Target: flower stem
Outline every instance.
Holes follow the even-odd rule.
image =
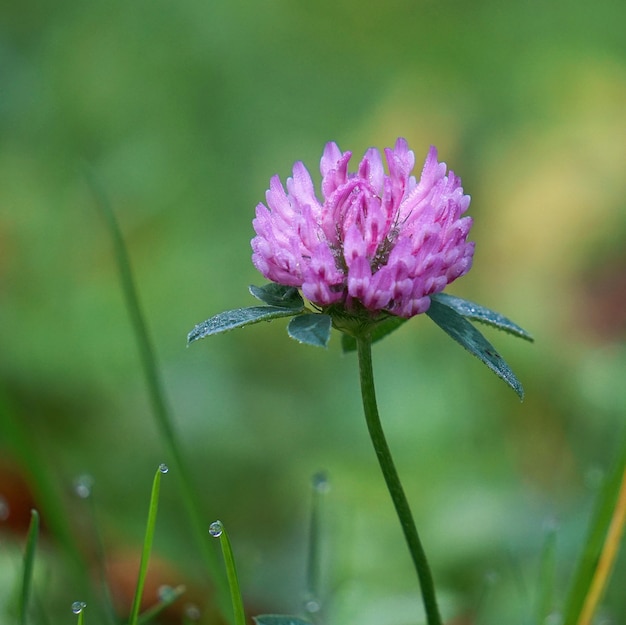
[[[410,509],[409,505],[393,461],[381,424],[376,401],[371,354],[371,340],[369,336],[362,336],[357,338],[357,344],[362,398],[365,416],[369,432],[387,487],[392,499],[416,570],[422,593],[422,597],[428,625],[442,625],[435,594],[435,590],[431,572]]]

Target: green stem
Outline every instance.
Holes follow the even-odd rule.
[[[362,398],[365,416],[370,436],[389,492],[393,501],[418,577],[422,593],[422,597],[428,625],[443,625],[437,605],[434,585],[430,568],[411,513],[409,505],[393,461],[381,424],[376,401],[371,354],[371,340],[369,336],[357,337],[357,344]]]

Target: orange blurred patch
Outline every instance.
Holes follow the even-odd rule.
[[[140,612],[147,610],[159,602],[162,591],[168,587],[172,589],[182,585],[186,588],[185,593],[161,613],[157,622],[164,624],[180,624],[185,616],[191,621],[196,620],[200,623],[222,625],[223,621],[218,615],[212,604],[212,593],[188,584],[172,564],[154,555],[151,557],[140,608]],[[141,555],[138,549],[127,548],[108,555],[106,566],[107,582],[116,613],[122,618],[128,617],[132,608],[139,569]]]
[[[37,507],[31,488],[23,472],[17,464],[8,457],[3,457],[0,461],[0,531],[6,530],[21,536],[27,534],[31,518],[31,510]]]

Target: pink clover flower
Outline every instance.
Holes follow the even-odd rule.
[[[415,158],[406,141],[399,137],[394,148],[384,149],[388,173],[385,172],[380,152],[373,147],[367,150],[355,174],[347,171],[352,152],[342,152],[334,142],[326,144],[320,164],[322,201],[318,201],[310,174],[302,162],[295,163],[292,176],[286,180],[286,190],[278,176],[272,177],[265,204],[258,204],[253,225],[256,235],[252,240],[253,264],[268,280],[282,285],[298,287],[306,298],[322,309],[339,306],[349,313],[365,309],[373,315],[384,312],[406,318],[428,311],[431,296],[442,291],[446,286],[470,270],[475,243],[466,241],[473,219],[461,216],[469,209],[470,197],[464,194],[460,179],[437,160],[437,149],[430,147],[418,182],[412,174]]]

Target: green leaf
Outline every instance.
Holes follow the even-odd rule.
[[[290,337],[302,343],[322,347],[327,347],[330,337],[332,321],[330,316],[325,314],[311,313],[296,316],[289,322],[287,330]]]
[[[304,306],[303,300],[298,291],[295,287],[287,286],[274,283],[270,283],[261,287],[250,285],[249,290],[252,295],[266,304],[272,306],[286,308],[295,308],[301,310]]]
[[[533,337],[522,328],[504,316],[494,311],[470,301],[443,293],[439,293],[431,296],[431,302],[435,301],[452,309],[463,317],[489,325],[529,341],[534,341]]]
[[[256,307],[241,308],[223,312],[216,315],[201,323],[196,325],[188,335],[187,342],[189,344],[199,339],[212,335],[264,321],[270,321],[277,318],[292,316],[297,314],[302,309],[271,306],[254,306]]]
[[[311,625],[311,623],[298,617],[289,615],[261,615],[253,617],[253,619],[257,625]]]
[[[452,308],[431,298],[431,305],[426,314],[441,328],[450,336],[483,362],[489,368],[508,384],[518,395],[522,400],[524,393],[521,384],[505,361],[483,335],[462,316]]]
[[[404,324],[409,319],[395,316],[390,316],[376,325],[371,334],[371,342],[374,343],[380,340]],[[344,353],[347,353],[356,350],[356,340],[354,337],[347,334],[342,334],[342,349]]]

